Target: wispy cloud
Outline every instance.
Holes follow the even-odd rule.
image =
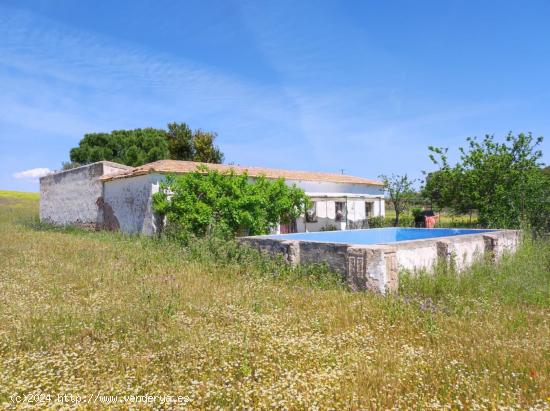
[[[347,173],[375,177],[381,173],[417,171],[425,166],[427,145],[461,144],[467,135],[492,131],[486,119],[514,111],[501,102],[460,100],[451,96],[446,100],[409,87],[407,67],[393,55],[378,49],[362,27],[347,21],[345,16],[326,9],[331,3],[279,3],[275,6],[257,7],[254,3],[244,2],[241,10],[250,38],[276,78],[272,81],[254,80],[193,60],[193,54],[187,57],[155,52],[133,43],[68,26],[19,9],[0,6],[0,85],[0,143],[9,149],[0,151],[0,180],[13,180],[13,173],[20,168],[31,168],[39,165],[54,168],[67,158],[69,149],[87,132],[148,126],[163,127],[170,121],[187,121],[191,126],[218,131],[220,144],[228,161],[243,164],[335,171],[343,167]],[[21,140],[33,142],[32,150],[22,149]]]
[[[14,173],[13,176],[16,179],[37,179],[53,172],[48,168],[34,168],[32,169],[26,170]]]
[[[56,144],[60,146],[58,154],[46,159],[49,167],[55,167],[68,156],[68,148],[75,145],[84,133],[134,127],[164,127],[168,121],[186,121],[192,126],[219,132],[221,145],[229,161],[243,162],[262,156],[268,147],[281,138],[286,139],[284,154],[276,158],[286,159],[298,140],[297,117],[293,101],[280,88],[267,84],[255,83],[185,59],[144,50],[133,44],[68,27],[36,15],[0,5],[0,37],[2,41],[0,57],[0,82],[3,86],[0,98],[0,128],[18,130],[18,135],[4,134],[0,138],[16,148],[15,140],[37,140],[36,150],[47,144],[50,154]],[[254,163],[259,165],[263,162],[256,159]],[[0,167],[0,174],[8,172]]]
[[[0,38],[5,39],[0,56],[0,65],[17,71],[25,82],[32,80],[26,90],[25,103],[47,103],[43,94],[32,96],[32,82],[47,90],[52,100],[60,100],[64,95],[66,106],[72,104],[89,117],[93,116],[98,121],[117,118],[119,122],[129,118],[144,118],[136,113],[147,112],[150,118],[166,117],[172,119],[176,114],[194,116],[213,113],[222,118],[239,113],[242,122],[276,117],[281,123],[292,119],[292,111],[285,108],[288,104],[283,93],[275,87],[250,83],[234,78],[211,67],[201,66],[191,61],[157,53],[146,52],[131,44],[62,26],[46,19],[11,9],[3,10],[0,6]],[[66,93],[56,93],[62,90]]]

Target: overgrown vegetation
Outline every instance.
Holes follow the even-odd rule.
[[[171,408],[211,409],[215,408],[292,409],[542,409],[550,407],[550,352],[549,243],[540,241],[529,243],[513,257],[504,259],[500,265],[480,264],[458,277],[450,272],[440,272],[437,277],[403,278],[400,296],[390,297],[350,292],[319,266],[296,272],[282,264],[236,248],[234,243],[205,238],[184,248],[170,241],[79,230],[47,229],[36,225],[37,199],[2,193],[0,215],[0,405],[13,408],[9,398],[14,393],[74,394],[84,398],[98,395],[188,395],[189,404],[172,404]],[[105,403],[79,404],[85,409],[109,408]],[[110,407],[128,408],[133,405],[119,403]],[[53,403],[40,403],[33,408],[45,408]]]
[[[405,295],[431,299],[453,310],[467,310],[478,304],[484,304],[490,306],[495,303],[519,307],[524,306],[537,306],[550,309],[550,242],[539,242],[528,238],[524,241],[521,251],[515,256],[505,256],[497,270],[485,261],[480,261],[472,266],[464,276],[446,267],[438,267],[434,275],[423,274],[413,277],[404,273],[400,277],[401,290]]]
[[[239,234],[253,235],[266,234],[280,223],[287,223],[299,217],[309,207],[309,200],[304,191],[298,187],[286,185],[284,179],[270,180],[262,176],[250,179],[246,173],[238,175],[231,171],[222,173],[202,166],[195,172],[169,177],[161,184],[160,191],[153,196],[153,206],[156,213],[167,218],[168,233],[173,236],[184,238],[190,235],[203,236],[210,234],[220,235],[227,239]]]
[[[223,154],[219,148],[213,144],[218,134],[198,129],[194,131],[185,123],[168,123],[167,130],[150,128],[127,130],[115,130],[110,133],[90,133],[85,135],[77,147],[72,148],[70,152],[70,163],[64,163],[65,169],[102,160],[107,160],[131,166],[138,166],[146,163],[164,159],[185,160],[212,163],[221,163],[223,159]]]
[[[510,228],[530,227],[535,234],[550,232],[550,179],[539,163],[543,153],[538,149],[543,137],[535,138],[530,134],[520,134],[516,136],[508,134],[503,142],[496,141],[493,136],[487,135],[481,142],[474,138],[467,138],[468,146],[460,149],[461,158],[454,166],[448,162],[447,149],[434,147],[429,147],[432,153],[430,158],[440,169],[428,175],[424,189],[424,194],[440,207],[450,207],[458,213],[466,213],[476,209],[480,225],[487,227]]]

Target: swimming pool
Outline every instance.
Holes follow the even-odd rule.
[[[359,244],[363,245],[396,243],[394,242],[444,237],[480,233],[491,232],[497,230],[481,229],[452,229],[444,228],[436,229],[391,227],[389,228],[383,228],[337,231],[313,232],[262,236],[262,238],[268,238],[280,240],[298,240],[345,244]]]
[[[398,287],[398,276],[400,271],[406,270],[414,274],[422,271],[432,272],[436,264],[445,264],[454,267],[459,271],[469,266],[484,255],[496,261],[505,253],[515,251],[520,240],[520,232],[515,230],[464,229],[387,228],[301,233],[257,236],[239,238],[240,242],[272,255],[282,255],[287,262],[293,265],[323,263],[342,276],[353,290],[371,290],[383,293],[396,291]]]

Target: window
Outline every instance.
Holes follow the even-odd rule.
[[[367,201],[365,203],[365,218],[368,218],[372,216],[373,214],[373,202]]]
[[[317,222],[317,215],[316,210],[317,206],[317,202],[312,202],[312,204],[311,208],[308,209],[305,214],[306,220],[306,222]]]
[[[345,217],[345,211],[344,213],[345,207],[345,202],[343,202],[337,201],[339,202],[335,202],[335,220],[338,221],[344,221]]]

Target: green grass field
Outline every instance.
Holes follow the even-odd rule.
[[[548,409],[550,405],[550,244],[528,241],[517,254],[495,266],[481,263],[459,276],[442,270],[434,277],[402,278],[400,295],[387,297],[349,291],[321,270],[279,271],[273,265],[253,260],[240,262],[196,248],[186,249],[164,241],[100,232],[53,229],[36,224],[37,196],[0,191],[0,405],[7,408],[79,407],[83,409],[121,408],[230,409],[236,408],[265,409]],[[125,403],[124,395],[173,396],[173,404]],[[99,396],[118,396],[116,405]]]

